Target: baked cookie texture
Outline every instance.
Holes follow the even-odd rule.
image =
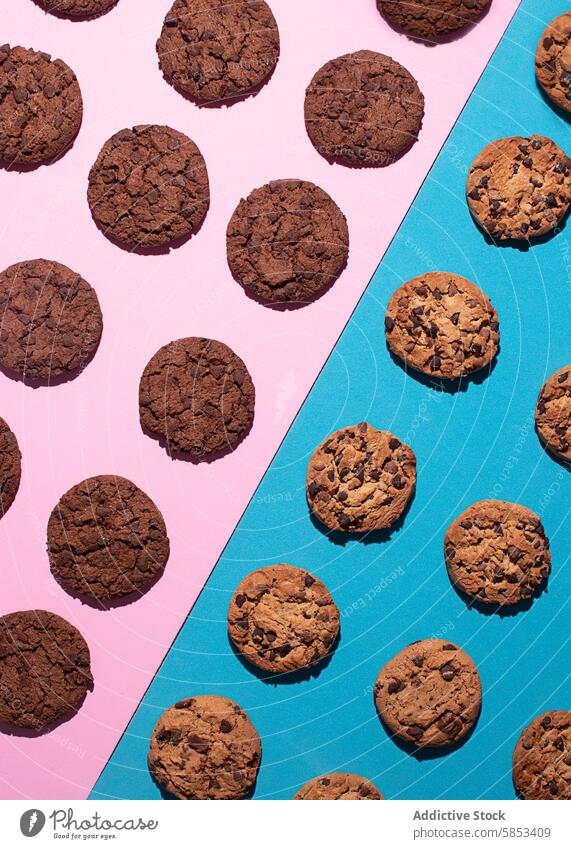
[[[118,0],[34,0],[40,7],[49,12],[59,16],[77,20],[87,19],[101,15],[108,11],[117,4]]]
[[[565,710],[544,712],[536,717],[522,732],[513,751],[512,770],[514,786],[521,797],[527,800],[571,800],[571,711]]]
[[[314,778],[303,785],[294,796],[294,800],[382,800],[383,796],[375,785],[367,779],[353,773],[331,773]]]
[[[401,30],[417,38],[432,41],[457,32],[476,22],[486,9],[490,7],[491,0],[377,0],[378,8],[388,21]]]
[[[535,60],[536,75],[538,83],[552,101],[563,110],[571,112],[571,10],[557,17],[548,25],[538,43]]]
[[[21,476],[21,454],[16,437],[4,419],[0,418],[0,518],[2,518],[14,501],[19,488]]]
[[[571,364],[561,368],[554,372],[543,385],[537,401],[535,415],[536,429],[543,443],[554,455],[567,463],[571,463]]]
[[[261,745],[260,738],[245,711],[230,699],[213,695],[205,695],[181,700],[164,712],[153,730],[148,757],[149,769],[158,784],[179,799],[212,800],[240,799],[247,795],[254,787],[261,758]]]

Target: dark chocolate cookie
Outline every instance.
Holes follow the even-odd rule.
[[[115,475],[102,475],[84,480],[65,493],[52,511],[48,524],[47,535],[48,553],[52,571],[59,582],[76,593],[87,595],[99,600],[116,598],[145,590],[163,569],[169,554],[169,541],[162,514],[150,498],[131,481]]]
[[[255,389],[245,364],[227,345],[214,340],[192,337],[171,342],[164,346],[151,358],[142,375],[139,390],[139,407],[142,426],[152,434],[163,440],[168,453],[188,455],[197,460],[208,460],[234,449],[250,429],[254,417]]]
[[[488,297],[473,283],[458,275],[441,272],[429,272],[405,283],[396,290],[389,303],[385,319],[386,341],[393,354],[403,360],[412,368],[431,376],[448,379],[455,379],[475,372],[490,364],[497,354],[499,343],[499,326],[497,314]]]
[[[358,775],[350,773],[330,773],[325,775],[314,778],[303,785],[294,796],[294,800],[382,800],[383,796],[374,784],[368,780]]]
[[[543,235],[556,228],[567,212],[571,199],[571,162],[563,151],[551,140],[545,137],[535,135],[528,138],[514,137],[499,139],[491,143],[480,152],[470,167],[467,183],[467,197],[470,210],[474,218],[489,235],[498,240],[527,240]]]
[[[328,655],[339,633],[340,621],[339,611],[324,584],[309,572],[286,564],[263,567],[243,579],[234,592],[228,611],[228,631],[233,643],[249,662],[262,669],[278,673],[290,672],[311,667]]]
[[[121,246],[136,250],[169,247],[189,237],[200,227],[209,206],[209,183],[205,162],[195,143],[185,135],[167,126],[140,125],[118,132],[105,143],[89,174],[88,201],[94,219],[104,233]]]
[[[363,50],[352,54],[347,54],[330,61],[317,71],[306,91],[305,104],[305,122],[308,134],[316,149],[326,158],[346,165],[376,167],[389,165],[407,151],[418,137],[424,113],[424,98],[416,81],[406,69],[390,57],[368,50]]]
[[[539,84],[551,100],[566,112],[571,112],[571,11],[567,11],[553,20],[547,27],[538,43],[535,60],[536,76]]]
[[[21,453],[15,436],[4,419],[0,418],[0,519],[12,504],[19,488],[21,475]]]
[[[491,0],[377,0],[378,8],[388,21],[399,29],[419,39],[433,41],[457,32],[474,23],[490,5]]]
[[[165,18],[157,49],[161,67],[166,79],[181,91],[198,101],[211,103],[229,101],[253,92],[270,76],[278,61],[280,46],[279,31],[270,7],[262,0],[176,0]]]
[[[571,800],[571,711],[559,710],[540,714],[521,733],[513,753],[512,771],[514,785],[521,798],[528,800]]]
[[[148,758],[149,768],[157,783],[179,799],[206,800],[227,800],[243,798],[251,791],[255,783],[261,758],[261,744],[259,736],[246,713],[235,702],[221,696],[205,695],[182,700],[164,712],[153,730]]]
[[[54,613],[41,610],[31,610],[8,614],[0,618],[0,720],[14,726],[38,730],[45,728],[77,708],[92,685],[89,648],[79,631],[67,621]]]
[[[118,0],[34,0],[39,6],[49,12],[62,17],[66,17],[75,20],[87,19],[101,15],[108,11],[117,4]]]
[[[17,46],[11,48],[8,43],[0,47],[0,163],[7,167],[12,165],[17,167],[37,165],[53,161],[66,151],[77,134],[82,123],[83,107],[81,91],[75,73],[60,59],[52,60],[49,54]]]
[[[305,302],[313,300],[336,280],[345,266],[348,258],[349,238],[347,223],[344,215],[329,195],[313,183],[299,180],[278,180],[252,191],[248,198],[240,201],[228,225],[227,232],[227,251],[229,266],[236,280],[257,297],[268,302]]]
[[[571,463],[571,364],[558,369],[544,384],[538,396],[535,415],[536,428],[541,440],[552,453],[566,462]]]
[[[374,687],[375,703],[380,716],[393,734],[420,747],[438,747],[452,745],[466,736],[476,722],[480,709],[482,695],[480,677],[472,659],[459,647],[443,640],[431,638],[409,644],[381,669]]]
[[[306,488],[308,504],[314,515],[331,530],[358,533],[387,528],[394,524],[404,511],[413,495],[416,483],[416,458],[411,448],[389,432],[376,430],[366,422],[332,433],[315,451],[308,466]]]

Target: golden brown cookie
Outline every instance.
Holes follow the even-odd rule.
[[[536,406],[535,419],[537,431],[543,443],[554,455],[567,462],[571,462],[571,364],[559,369],[551,375],[541,388]]]
[[[353,773],[331,773],[314,778],[303,785],[294,796],[294,800],[382,800],[383,796],[375,785],[367,779]]]
[[[567,112],[571,111],[571,11],[567,11],[550,22],[539,41],[536,52],[535,65],[538,83],[552,101]]]
[[[514,786],[524,800],[571,800],[571,710],[558,710],[540,714],[522,731],[513,753],[512,768]]]

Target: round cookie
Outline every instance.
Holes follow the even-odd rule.
[[[478,155],[470,167],[466,189],[469,208],[476,221],[494,239],[528,240],[543,235],[556,228],[567,212],[571,199],[571,163],[565,153],[551,140],[542,136],[533,135],[528,138],[514,137],[499,139],[486,146]]]
[[[6,166],[32,166],[49,163],[65,152],[77,134],[82,123],[83,107],[81,91],[75,73],[60,59],[52,60],[48,53],[6,44],[0,47],[0,163]]]
[[[458,275],[441,272],[430,272],[407,281],[397,289],[390,300],[385,317],[385,330],[387,343],[392,353],[412,368],[428,375],[446,379],[456,379],[473,373],[490,364],[497,354],[499,343],[499,326],[497,314],[488,297],[473,283]]]
[[[380,11],[389,22],[400,30],[419,39],[433,41],[457,32],[476,22],[490,5],[491,0],[377,0],[377,4]]]
[[[512,761],[512,771],[514,786],[521,797],[526,800],[571,800],[571,711],[559,710],[540,714],[522,732],[514,749]]]
[[[440,639],[431,638],[415,642],[406,647],[382,668],[374,686],[374,698],[379,715],[392,733],[406,741],[420,747],[440,747],[452,745],[464,738],[475,724],[480,710],[482,695],[480,677],[472,659],[458,646]]]
[[[255,389],[249,373],[243,361],[226,344],[210,339],[191,337],[171,342],[164,346],[151,358],[142,375],[139,388],[139,407],[141,424],[150,433],[163,441],[168,453],[188,455],[197,460],[209,460],[235,449],[250,429],[254,419]]]
[[[317,71],[306,91],[304,112],[307,132],[314,146],[324,157],[344,165],[374,167],[389,165],[407,151],[418,137],[424,113],[424,98],[416,81],[406,69],[390,57],[368,50],[344,55],[330,61]]]
[[[542,441],[552,453],[566,462],[571,463],[571,364],[558,369],[542,386],[536,405],[535,420],[537,431]]]
[[[0,721],[13,726],[37,730],[44,729],[77,708],[92,685],[89,648],[79,631],[67,621],[54,613],[41,610],[30,610],[7,614],[0,619]]]
[[[85,480],[70,489],[62,496],[50,515],[47,532],[48,554],[52,571],[57,580],[65,587],[98,600],[114,599],[145,590],[163,569],[169,554],[169,540],[162,515],[151,499],[131,481],[118,476],[100,475]]]
[[[0,518],[4,515],[12,504],[18,491],[21,477],[21,453],[15,436],[4,419],[0,418]]]
[[[66,17],[75,20],[89,19],[104,14],[117,4],[118,0],[34,0],[38,5],[46,11],[61,17]]]
[[[522,505],[494,500],[485,500],[473,504],[453,521],[446,531],[444,545],[446,563],[451,581],[465,593],[480,602],[489,604],[510,605],[531,598],[535,591],[545,580],[550,572],[551,560],[550,546],[540,519],[535,513]]]
[[[249,662],[266,671],[278,673],[290,672],[308,668],[318,663],[329,654],[339,633],[340,614],[325,585],[309,572],[286,564],[280,564],[256,570],[243,579],[234,592],[228,611],[228,632],[233,643]]]
[[[247,198],[241,200],[233,214],[227,229],[227,255],[230,268],[236,280],[255,296],[267,302],[296,303],[311,301],[334,283],[346,265],[349,249],[349,235],[345,216],[329,195],[313,183],[299,180],[278,180],[253,190]]]
[[[356,533],[373,531],[390,527],[399,519],[414,494],[416,482],[416,457],[411,448],[389,432],[376,430],[366,422],[334,432],[315,450],[308,467],[306,485],[307,500],[312,513],[330,530]]]
[[[185,135],[167,126],[139,125],[118,132],[105,143],[89,173],[88,200],[93,218],[105,235],[121,246],[134,250],[144,250],[169,247],[189,237],[200,227],[209,206],[209,181],[205,162],[197,146]]]
[[[157,44],[160,66],[167,80],[183,93],[200,102],[213,103],[227,101],[252,93],[264,83],[272,73],[279,59],[280,43],[278,27],[270,8],[264,0],[175,0],[165,19]]]
[[[383,796],[374,784],[368,780],[358,775],[350,773],[330,773],[325,775],[314,778],[303,785],[294,796],[294,800],[382,800]]]
[[[261,744],[259,736],[246,713],[235,702],[221,696],[205,695],[181,700],[165,711],[157,722],[152,734],[148,758],[149,769],[157,783],[179,799],[206,800],[227,800],[244,798],[254,786],[261,758]]]
[[[535,60],[536,75],[538,83],[552,101],[563,110],[571,112],[571,10],[557,17],[548,25],[538,43]]]
[[[16,263],[0,273],[0,365],[25,380],[47,382],[56,378],[73,376],[86,365],[97,349],[103,331],[103,320],[98,298],[93,288],[77,273],[58,262],[41,259]]]

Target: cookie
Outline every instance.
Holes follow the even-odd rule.
[[[571,10],[557,17],[548,25],[539,41],[536,52],[535,65],[537,81],[549,98],[558,106],[567,112],[571,112]]]
[[[528,138],[514,137],[499,139],[491,143],[480,152],[470,167],[466,189],[469,208],[477,223],[494,239],[528,240],[543,235],[556,228],[567,212],[571,199],[571,162],[563,151],[551,140],[545,137],[535,135]]]
[[[61,498],[50,515],[47,532],[48,555],[53,574],[62,585],[76,593],[89,596],[97,600],[116,599],[147,588],[164,568],[169,554],[169,540],[162,515],[151,499],[131,481],[118,476],[100,475],[85,480],[68,490]]]
[[[400,738],[419,747],[440,747],[453,745],[465,737],[474,725],[479,714],[482,694],[479,674],[472,659],[458,646],[440,639],[431,638],[409,644],[381,669],[374,686],[374,698],[378,713],[391,732]]]
[[[187,455],[196,460],[209,460],[235,449],[250,429],[254,419],[255,389],[249,373],[243,361],[226,344],[210,339],[191,337],[171,342],[164,346],[151,358],[142,375],[139,388],[139,406],[141,425],[151,434],[163,441],[168,453]]]
[[[441,272],[429,272],[406,282],[397,289],[390,300],[385,317],[385,330],[387,343],[392,353],[412,368],[425,374],[445,379],[455,379],[474,373],[489,365],[498,352],[499,340],[498,316],[488,297],[472,282],[458,275]]]
[[[79,20],[92,18],[104,14],[117,4],[118,0],[34,0],[43,9],[58,16]]]
[[[382,800],[383,796],[373,783],[358,775],[350,773],[330,773],[311,780],[303,785],[294,796],[294,800]]]
[[[315,450],[308,467],[306,485],[307,500],[312,513],[330,530],[357,533],[388,528],[399,519],[412,497],[416,483],[416,457],[411,448],[389,432],[376,430],[366,422],[334,432]]]
[[[505,605],[515,604],[530,598],[550,573],[551,559],[550,546],[540,519],[535,513],[522,505],[494,500],[484,500],[472,505],[455,519],[446,531],[444,545],[446,563],[450,579],[460,590],[482,603]]]
[[[74,72],[60,59],[52,60],[49,54],[31,49],[6,44],[0,47],[0,163],[7,167],[12,166],[19,167],[46,164],[62,155],[70,146],[80,128],[83,114],[83,105],[80,87]]]
[[[512,770],[514,786],[521,797],[526,800],[571,800],[571,711],[559,710],[540,714],[521,733],[513,753]]]
[[[105,235],[123,247],[136,250],[170,247],[189,237],[200,227],[209,206],[209,184],[206,165],[198,147],[185,135],[167,126],[140,125],[116,133],[104,145],[89,173],[88,200],[93,218]]]
[[[38,731],[47,727],[77,708],[92,685],[89,648],[79,631],[67,621],[54,613],[41,610],[30,610],[8,614],[0,618],[0,720],[10,725]]]
[[[571,364],[559,369],[544,383],[538,397],[535,414],[536,429],[543,443],[554,455],[567,462],[571,462]]]
[[[12,504],[18,491],[21,477],[21,453],[15,436],[4,419],[0,418],[0,518],[4,515]]]
[[[325,585],[310,572],[285,564],[263,567],[253,572],[243,579],[234,592],[228,611],[228,630],[230,638],[236,647],[250,663],[268,672],[282,673],[305,669],[318,663],[329,654],[339,633],[340,614]]]
[[[58,262],[41,259],[16,263],[0,273],[0,364],[10,372],[25,380],[45,382],[64,377],[72,377],[88,363],[98,347],[103,327],[102,314],[97,296],[91,285],[77,273]]]
[[[343,213],[327,193],[312,183],[300,180],[278,180],[252,191],[248,198],[240,201],[228,225],[226,238],[228,262],[235,279],[257,298],[269,302],[301,303],[313,300],[334,283],[344,268],[348,259],[349,241],[347,222]]]
[[[176,0],[165,18],[157,49],[160,65],[166,79],[180,91],[197,101],[206,103],[227,102],[254,92],[268,79],[277,64],[280,48],[279,31],[270,7],[261,0]]]
[[[153,729],[148,758],[150,771],[158,784],[179,799],[206,800],[227,800],[243,798],[251,791],[255,783],[261,758],[261,741],[246,712],[230,699],[213,695],[205,695],[181,700],[164,712]]]
[[[317,71],[306,91],[304,112],[307,132],[314,146],[327,159],[349,166],[379,167],[391,164],[409,149],[419,135],[424,113],[424,98],[416,81],[406,69],[390,57],[368,50],[344,55],[330,61]]]
[[[476,22],[489,7],[491,0],[377,0],[378,9],[390,23],[400,30],[419,39],[431,41],[437,40],[455,33]]]

